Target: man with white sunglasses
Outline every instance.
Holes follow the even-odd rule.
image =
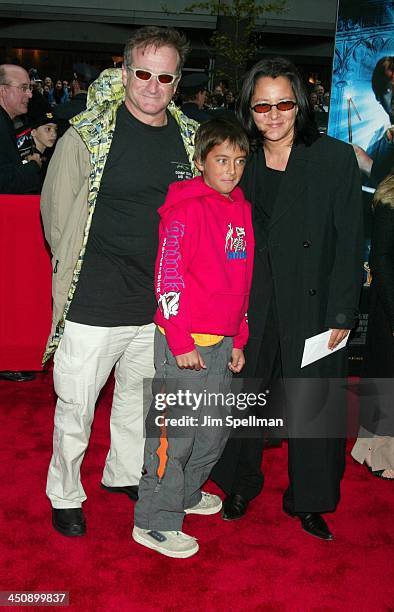
[[[143,380],[154,377],[153,350],[155,300],[153,288],[154,264],[157,247],[158,221],[157,208],[162,204],[170,182],[191,177],[196,173],[193,160],[196,123],[186,117],[171,101],[180,78],[188,47],[186,39],[174,29],[146,27],[137,30],[125,45],[123,69],[106,69],[88,90],[87,110],[70,121],[72,126],[60,140],[49,167],[42,195],[42,214],[46,237],[53,253],[53,325],[44,360],[54,353],[54,384],[58,398],[55,415],[53,454],[48,472],[47,493],[52,505],[52,522],[55,529],[66,536],[80,536],[86,532],[86,523],[81,507],[86,497],[80,478],[80,467],[88,444],[96,400],[115,365],[115,386],[111,415],[111,443],[102,478],[102,486],[106,491],[126,493],[131,499],[136,499],[143,460]],[[146,408],[150,403],[150,396],[145,392]]]

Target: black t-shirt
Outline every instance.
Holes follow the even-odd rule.
[[[254,224],[256,244],[257,248],[262,247],[264,243],[264,229],[268,224],[272,216],[280,185],[284,172],[267,167],[266,172],[259,174],[257,178],[258,182],[256,190],[257,196],[255,204]]]
[[[164,202],[168,187],[171,182],[193,177],[190,166],[177,123],[167,112],[167,126],[153,127],[140,122],[122,104],[118,111],[114,135],[101,183],[79,280],[67,319],[84,324],[108,327],[126,325],[144,325],[152,322],[156,306],[154,292],[154,266],[157,252],[159,218],[157,210]]]

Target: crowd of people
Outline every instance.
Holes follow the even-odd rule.
[[[316,83],[309,94],[309,100],[312,107],[315,112],[321,112],[328,113],[330,104],[330,92],[325,90],[323,84],[319,82],[320,83]]]
[[[189,47],[186,38],[174,29],[152,27],[137,29],[124,47],[124,66],[75,77],[84,96],[78,109],[65,100],[63,81],[51,91],[33,92],[29,74],[21,66],[0,66],[0,129],[6,137],[0,144],[0,192],[41,193],[41,210],[45,236],[53,255],[53,320],[44,360],[54,356],[54,385],[57,396],[52,453],[47,480],[47,495],[51,502],[53,527],[64,536],[83,536],[87,528],[82,506],[86,498],[79,471],[89,442],[96,401],[114,366],[115,386],[111,411],[111,440],[102,478],[103,491],[125,494],[136,503],[133,538],[139,544],[167,556],[186,559],[200,548],[195,538],[182,531],[187,514],[210,515],[221,511],[224,520],[240,519],[264,485],[261,462],[266,430],[260,425],[275,403],[255,403],[268,389],[284,417],[283,436],[288,438],[289,484],[283,496],[283,512],[297,519],[306,533],[329,542],[334,536],[322,515],[337,508],[345,465],[346,417],[346,351],[337,349],[357,323],[363,266],[363,218],[360,173],[352,146],[320,134],[308,91],[296,67],[285,58],[262,59],[247,72],[238,98],[236,119],[233,94],[223,84],[210,97],[212,108],[207,108],[207,78],[199,73],[180,78]],[[381,300],[392,371],[393,313],[393,231],[385,237],[386,298]],[[232,376],[243,375],[242,394],[249,400],[242,429],[234,436],[230,422],[241,412],[226,400],[232,393]],[[328,356],[301,368],[305,340],[326,331]],[[57,109],[69,109],[64,134],[57,143],[42,184],[43,155],[55,145],[55,126],[61,124]],[[27,116],[30,142],[19,149],[13,121],[21,115]],[[223,489],[226,500],[201,489],[209,475]],[[392,199],[384,197],[385,225],[393,221]],[[33,114],[33,98],[49,106]],[[375,247],[374,270],[379,270],[379,249]],[[389,479],[393,465],[383,466]],[[144,379],[152,379],[151,390],[143,384]],[[173,103],[179,89],[183,99]]]
[[[50,76],[47,76],[42,80],[36,68],[30,68],[28,72],[33,90],[44,97],[52,107],[53,106],[66,103],[73,95],[73,82],[66,80],[60,78],[54,81]]]

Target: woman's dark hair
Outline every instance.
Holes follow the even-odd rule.
[[[53,98],[56,103],[56,104],[60,104],[62,101],[62,96],[63,98],[65,92],[62,79],[61,78],[57,78],[54,82],[53,94]],[[58,90],[56,86],[59,81],[61,84],[61,88],[59,89]]]
[[[295,125],[295,135],[294,144],[301,142],[308,146],[312,144],[320,135],[316,123],[313,110],[308,98],[307,90],[299,73],[295,65],[285,58],[280,57],[269,59],[263,59],[256,63],[249,71],[246,75],[238,98],[237,109],[237,114],[250,139],[253,148],[261,144],[263,137],[257,128],[255,124],[250,106],[251,99],[257,82],[261,77],[265,77],[276,78],[280,76],[286,77],[290,81],[297,104],[298,110]]]
[[[200,125],[196,133],[195,140],[195,148],[194,159],[201,162],[204,162],[209,152],[216,146],[228,141],[234,147],[238,146],[247,156],[249,153],[249,143],[248,138],[244,130],[238,122],[234,120],[233,121],[218,118],[206,121]]]

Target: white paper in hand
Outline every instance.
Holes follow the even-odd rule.
[[[340,342],[336,348],[332,349],[328,349],[328,343],[332,330],[327,330],[327,331],[312,337],[306,339],[304,349],[301,366],[302,368],[339,350],[346,346],[349,334]]]

